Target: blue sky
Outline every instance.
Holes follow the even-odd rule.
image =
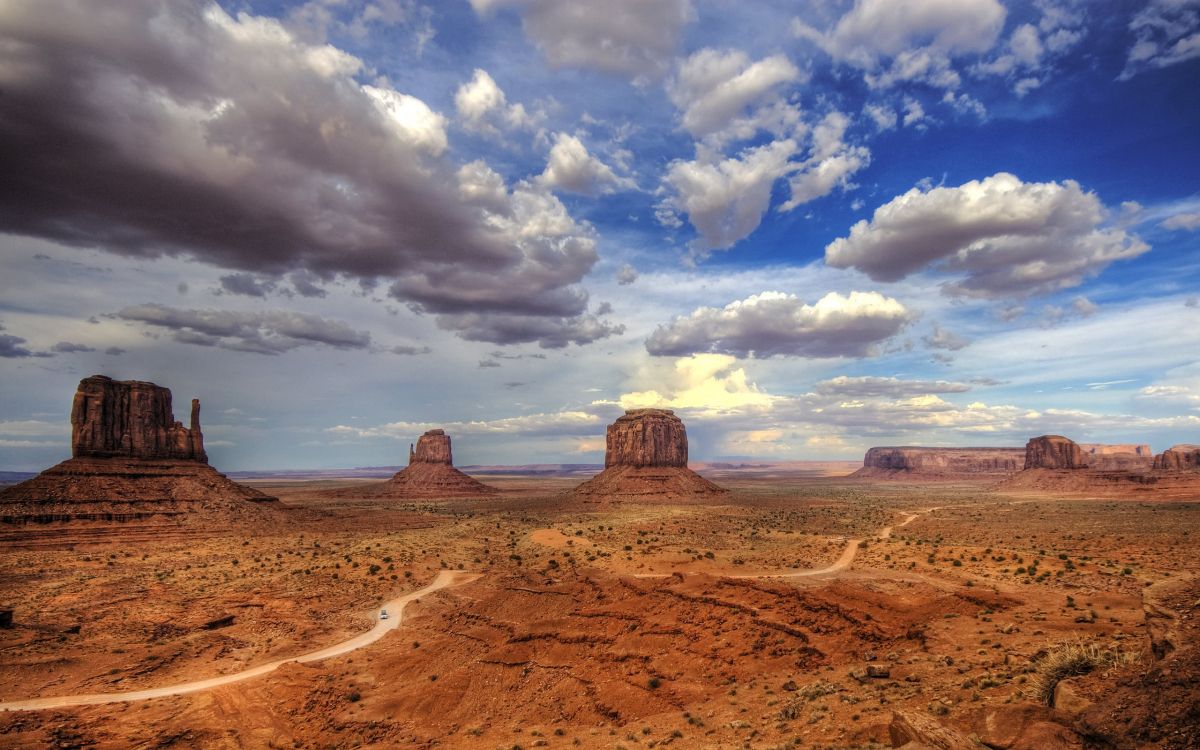
[[[1101,3],[1066,0],[861,0],[817,3],[525,0],[353,0],[94,3],[14,0],[0,8],[5,111],[0,117],[0,327],[0,469],[35,470],[68,456],[70,397],[79,378],[98,373],[170,386],[179,404],[198,396],[213,464],[228,470],[401,464],[408,443],[431,426],[451,432],[460,464],[600,461],[605,427],[624,407],[667,406],[685,417],[695,458],[857,458],[872,444],[1021,445],[1029,436],[1056,431],[1086,442],[1149,442],[1155,450],[1200,439],[1200,102],[1200,1]]]

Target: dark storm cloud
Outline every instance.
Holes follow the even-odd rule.
[[[432,349],[427,346],[423,346],[419,347],[410,345],[397,345],[388,349],[391,353],[403,356],[411,356],[431,353]]]
[[[365,349],[371,344],[368,332],[354,330],[343,322],[292,311],[274,310],[259,312],[245,312],[205,309],[179,309],[157,304],[145,304],[124,308],[115,315],[119,318],[173,331],[174,340],[184,343],[264,354],[277,354],[308,345],[323,345],[341,349]]]
[[[459,331],[459,335],[467,340],[506,344],[537,342],[543,348],[561,348],[573,343],[581,345],[624,332],[626,326],[609,324],[593,315],[583,315],[570,319],[558,319],[527,316],[491,316],[468,313],[459,315],[438,317],[440,327]]]
[[[245,273],[238,273],[220,277],[221,288],[224,292],[237,295],[265,298],[269,292],[273,291],[276,285],[273,281],[260,279],[251,274]]]
[[[593,327],[582,319],[588,296],[577,284],[597,260],[591,231],[572,220],[558,199],[527,186],[501,190],[499,208],[462,200],[462,177],[447,157],[446,120],[420,100],[386,87],[361,84],[355,77],[368,75],[361,60],[328,45],[303,42],[273,19],[242,14],[232,18],[220,6],[198,0],[127,0],[116,4],[77,0],[13,0],[0,6],[0,70],[4,71],[3,105],[0,109],[0,230],[141,257],[183,255],[243,273],[277,276],[303,271],[292,283],[302,296],[321,296],[313,278],[351,277],[371,286],[379,276],[390,281],[392,294],[429,312],[555,320],[551,341],[588,338],[567,330]],[[231,292],[254,293],[242,275],[227,277]],[[489,326],[472,324],[471,337],[486,336]],[[495,326],[506,331],[519,325],[512,320]],[[454,331],[453,315],[440,322]]]
[[[57,353],[80,353],[95,352],[96,348],[83,344],[63,341],[57,343],[51,347],[51,351]]]
[[[0,357],[7,358],[22,358],[31,357],[46,356],[48,355],[33,352],[24,346],[26,339],[17,336],[5,334],[0,334]]]

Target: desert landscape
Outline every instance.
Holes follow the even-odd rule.
[[[0,750],[1200,750],[1200,0],[0,0]]]
[[[72,419],[76,457],[0,494],[4,516],[0,600],[11,605],[0,633],[0,745],[8,747],[653,747],[976,748],[1195,747],[1200,738],[1200,656],[1196,648],[1200,587],[1193,558],[1200,517],[1195,449],[1176,448],[1121,472],[1084,456],[1138,456],[1138,450],[1086,450],[1059,435],[1032,439],[1016,469],[1013,449],[871,449],[860,469],[793,463],[710,469],[706,480],[689,469],[685,425],[667,410],[632,410],[608,427],[606,469],[592,480],[507,473],[470,479],[452,467],[451,435],[429,431],[409,451],[410,466],[391,480],[298,479],[211,483],[199,494],[189,477],[208,471],[197,412],[187,434],[172,426],[169,391],[150,383],[82,380]],[[192,466],[169,476],[140,467],[167,459]],[[185,457],[158,438],[180,434]]]

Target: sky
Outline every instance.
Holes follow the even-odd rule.
[[[605,426],[629,407],[673,408],[687,423],[692,459],[859,459],[871,445],[1020,446],[1035,434],[1062,433],[1081,442],[1148,442],[1155,451],[1200,438],[1200,0],[824,0],[808,3],[707,0],[262,0],[3,0],[0,8],[0,470],[37,471],[69,456],[69,410],[77,381],[92,374],[156,382],[173,390],[178,418],[197,396],[211,463],[224,470],[329,468],[404,464],[408,444],[428,428],[448,430],[459,465],[602,462]]]

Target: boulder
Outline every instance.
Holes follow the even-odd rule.
[[[1087,467],[1082,450],[1074,441],[1060,435],[1045,435],[1030,439],[1026,445],[1024,469],[1082,469]]]
[[[207,462],[199,421],[200,403],[195,398],[191,403],[190,428],[174,420],[170,389],[142,381],[116,381],[101,374],[81,379],[73,401],[71,416],[73,457],[193,460],[203,463]]]
[[[1167,472],[1200,471],[1200,445],[1188,444],[1179,444],[1168,449],[1154,458],[1153,469]]]
[[[727,491],[698,475],[687,467],[688,445],[684,424],[672,411],[659,409],[638,409],[627,411],[607,428],[605,470],[575,489],[572,493],[589,501],[616,500],[646,501],[683,500],[724,495]]]
[[[888,728],[889,736],[893,748],[903,747],[910,743],[916,743],[944,750],[977,750],[978,745],[961,732],[942,725],[933,717],[918,711],[894,711]]]

